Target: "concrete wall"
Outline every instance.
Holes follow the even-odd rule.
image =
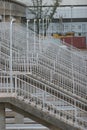
[[[14,2],[12,2],[12,3],[7,1],[3,2],[5,1],[0,1],[0,15],[2,19],[2,21],[6,20],[4,21],[9,21],[11,16],[16,18],[18,22],[21,20],[21,17],[26,17],[26,7],[22,5],[18,4]]]

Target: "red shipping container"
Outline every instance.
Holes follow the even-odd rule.
[[[86,37],[64,37],[60,39],[67,43],[74,46],[75,47],[81,49],[86,49]]]

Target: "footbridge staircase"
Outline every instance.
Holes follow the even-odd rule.
[[[32,31],[27,29],[26,26],[14,23],[13,24],[12,29],[10,23],[5,23],[1,22],[0,25],[0,130],[5,130],[5,121],[4,117],[5,113],[4,109],[9,108],[34,120],[44,125],[53,130],[87,130],[87,59],[83,55],[81,51],[71,46],[69,46],[61,41],[55,39],[50,36],[43,39],[39,35],[39,37]]]

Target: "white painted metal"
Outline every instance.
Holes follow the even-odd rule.
[[[10,57],[9,62],[10,60],[9,64],[10,68],[10,87],[13,88],[13,81],[11,80],[13,80],[12,67],[12,49],[13,37],[13,23],[15,20],[16,19],[11,19],[10,26]]]
[[[50,36],[43,39],[43,33],[41,38],[40,40],[40,35],[38,39],[35,33],[28,29],[28,22],[27,25],[27,34],[26,32],[26,28],[25,26],[14,23],[12,27],[13,27],[12,36],[9,34],[11,28],[9,28],[10,23],[0,23],[0,27],[2,26],[1,30],[0,38],[1,36],[0,45],[0,93],[6,94],[10,96],[14,93],[15,93],[15,97],[25,101],[25,102],[35,106],[39,109],[40,109],[51,114],[57,118],[67,123],[82,129],[82,130],[86,130],[87,128],[87,70],[87,66],[86,61],[82,53],[77,49],[73,47],[66,45],[66,43],[63,43],[59,40],[54,39]],[[12,45],[11,50],[9,44],[11,41],[13,46]],[[28,34],[30,34],[26,43],[26,38]],[[11,82],[10,77],[12,74],[12,82]],[[2,35],[4,35],[3,31],[5,31],[5,37]],[[10,87],[10,83],[12,84],[13,87]],[[10,60],[10,55],[12,59],[12,61],[10,61]],[[28,43],[28,50],[26,49]],[[11,39],[12,37],[13,35],[13,40]],[[12,71],[11,75],[10,71]],[[12,56],[10,54],[11,52]],[[35,21],[34,24],[35,26]]]

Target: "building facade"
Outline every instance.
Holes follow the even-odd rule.
[[[26,16],[26,6],[25,5],[15,1],[5,0],[0,0],[0,21],[10,21],[10,17],[15,17],[17,22],[21,22]]]

